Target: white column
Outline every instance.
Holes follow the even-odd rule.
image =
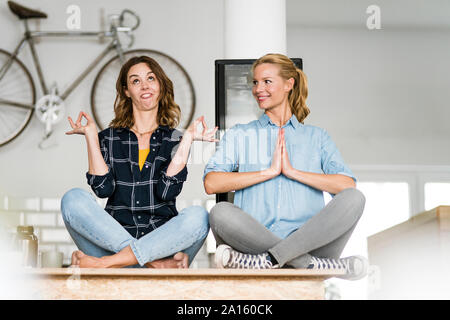
[[[258,58],[267,53],[277,53],[286,54],[286,5],[285,0],[224,0],[225,59],[247,59]]]

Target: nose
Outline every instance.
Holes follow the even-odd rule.
[[[144,90],[149,88],[149,86],[150,86],[148,81],[142,81],[141,85],[141,89],[142,89]]]
[[[255,84],[253,88],[255,93],[260,93],[264,91],[265,89],[264,83],[263,82],[259,82]]]
[[[262,85],[264,85],[260,82],[256,82],[255,80],[256,84],[254,82],[253,84],[253,88],[252,88],[255,93],[263,91],[262,90]]]

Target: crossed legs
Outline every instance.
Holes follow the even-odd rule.
[[[231,203],[221,202],[215,205],[210,213],[210,223],[212,231],[218,244],[224,243],[243,253],[258,254],[265,252],[271,253],[280,266],[286,266],[296,268],[307,268],[312,256],[327,258],[339,258],[357,223],[363,212],[365,201],[364,195],[358,189],[348,188],[337,194],[323,209],[285,239],[280,239],[250,215]]]
[[[139,239],[132,237],[116,220],[97,204],[94,197],[86,191],[78,188],[69,191],[64,195],[61,205],[63,219],[70,234],[80,251],[76,251],[72,256],[72,263],[84,267],[124,267],[128,266],[161,268],[165,267],[178,268],[187,267],[192,261],[205,240],[209,228],[207,211],[199,206],[192,206],[184,209],[176,216],[163,225]]]

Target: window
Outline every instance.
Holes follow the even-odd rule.
[[[425,206],[425,210],[430,210],[441,205],[450,205],[450,183],[443,183],[429,182],[424,184],[424,188]]]
[[[364,228],[364,234],[368,236],[386,229],[392,226],[402,222],[408,219],[410,215],[409,200],[409,186],[407,182],[360,182],[357,187],[366,196],[366,201],[364,213],[359,223]]]
[[[367,237],[373,234],[381,231],[409,219],[410,213],[409,184],[406,182],[358,182],[357,187],[365,196],[366,200],[364,212],[344,250],[341,257],[345,257],[353,255],[360,255],[368,257],[367,244]],[[328,281],[339,288],[340,299],[364,299],[368,298],[368,279],[367,277],[359,281],[351,282],[334,278]]]

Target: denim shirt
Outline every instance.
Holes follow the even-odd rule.
[[[261,183],[236,191],[233,203],[252,216],[279,237],[283,239],[296,230],[324,207],[324,199],[322,191],[281,175]],[[227,130],[219,143],[216,151],[205,167],[203,179],[210,171],[230,172],[234,171],[243,172],[261,171],[270,167],[279,131],[279,126],[275,125],[265,113],[259,119],[246,124],[238,124]],[[295,169],[306,172],[347,175],[357,181],[352,172],[344,162],[342,157],[335,144],[325,130],[315,126],[301,124],[294,115],[284,124],[286,146],[291,164]]]

